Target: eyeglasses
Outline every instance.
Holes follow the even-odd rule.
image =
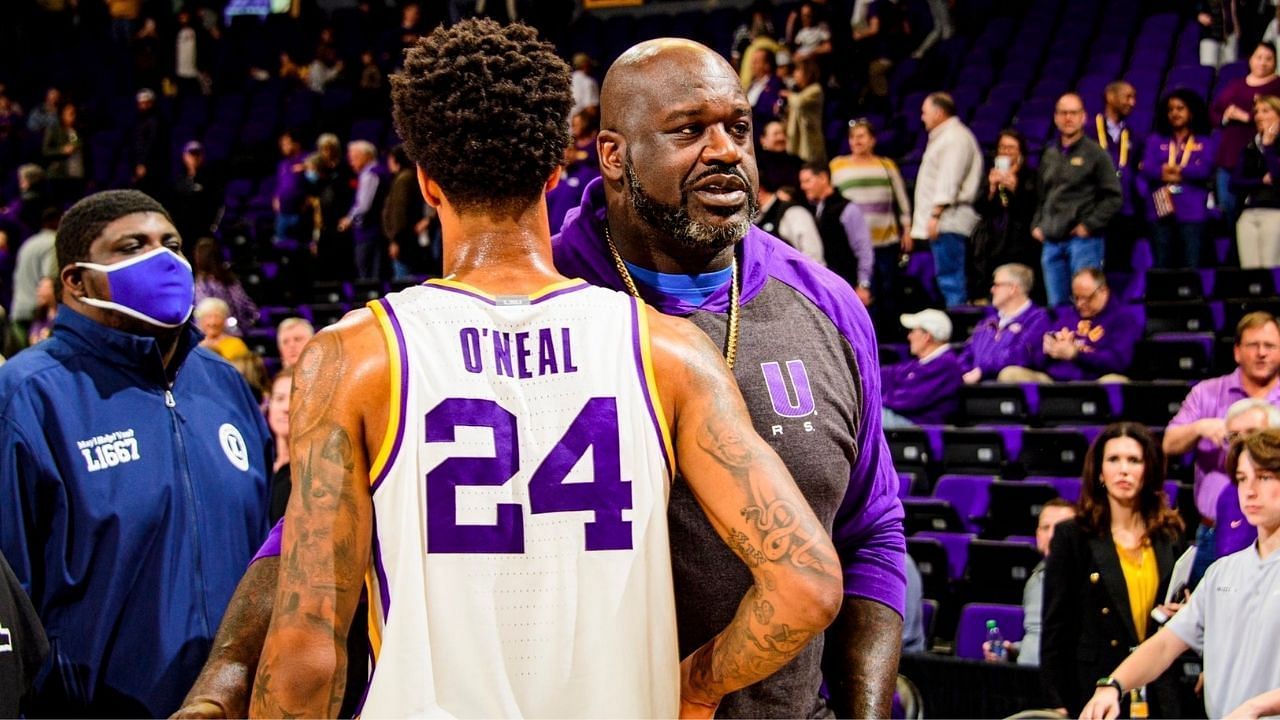
[[[1256,352],[1263,350],[1273,353],[1274,352],[1280,351],[1280,345],[1255,341],[1254,342],[1242,343],[1241,347],[1252,352]]]
[[[1081,109],[1071,109],[1061,110],[1055,109],[1054,114],[1058,116],[1066,116],[1083,115],[1085,110]]]
[[[992,288],[1005,287],[1012,287],[1016,285],[1016,283],[1005,281],[994,281],[990,284]]]
[[[1072,295],[1072,301],[1075,306],[1083,305],[1094,299],[1106,286],[1099,285],[1095,290],[1085,296]]]

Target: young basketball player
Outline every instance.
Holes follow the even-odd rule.
[[[298,362],[291,415],[294,488],[285,522],[278,588],[251,702],[252,716],[332,716],[343,696],[345,658],[345,639],[362,587],[369,590],[372,673],[362,712],[370,715],[710,717],[722,696],[767,676],[787,662],[832,620],[842,599],[839,561],[827,535],[777,456],[752,430],[749,415],[718,349],[691,323],[655,313],[637,299],[560,276],[553,268],[544,192],[555,184],[567,138],[564,120],[571,102],[568,67],[529,28],[471,21],[436,31],[412,49],[392,85],[396,125],[418,170],[424,196],[442,217],[447,278],[393,294],[316,336]],[[677,644],[665,501],[677,467],[716,529],[755,578],[730,625],[680,663]]]

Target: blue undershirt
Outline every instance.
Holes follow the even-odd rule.
[[[638,266],[624,260],[625,265],[635,281],[658,291],[664,295],[675,297],[693,305],[700,305],[724,285],[730,281],[733,267],[702,274],[671,274],[659,272]]]

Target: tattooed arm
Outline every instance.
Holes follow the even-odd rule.
[[[841,605],[841,566],[830,539],[777,455],[755,432],[739,391],[716,347],[690,322],[649,313],[660,396],[672,419],[677,465],[718,534],[748,567],[754,580],[728,627],[682,662],[681,716],[711,715],[724,695],[765,678],[783,666],[831,623]]]
[[[301,355],[294,377],[290,448],[293,488],[285,520],[279,576],[271,620],[253,688],[249,715],[256,717],[334,717],[338,713],[345,688],[346,640],[370,556],[372,511],[369,484],[370,444],[380,442],[386,426],[389,385],[386,346],[371,312],[360,311],[316,335]]]
[[[275,597],[279,562],[279,557],[264,557],[251,564],[238,585],[218,630],[209,658],[174,718],[235,718],[247,716],[249,692],[270,620],[273,601]]]

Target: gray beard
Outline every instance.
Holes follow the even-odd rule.
[[[724,225],[713,225],[699,222],[691,218],[687,210],[688,191],[681,189],[681,204],[677,206],[663,203],[647,193],[634,170],[628,150],[624,168],[629,188],[630,202],[639,218],[682,248],[703,254],[720,250],[733,245],[746,235],[759,208],[759,203],[748,182],[747,214],[743,219]]]

